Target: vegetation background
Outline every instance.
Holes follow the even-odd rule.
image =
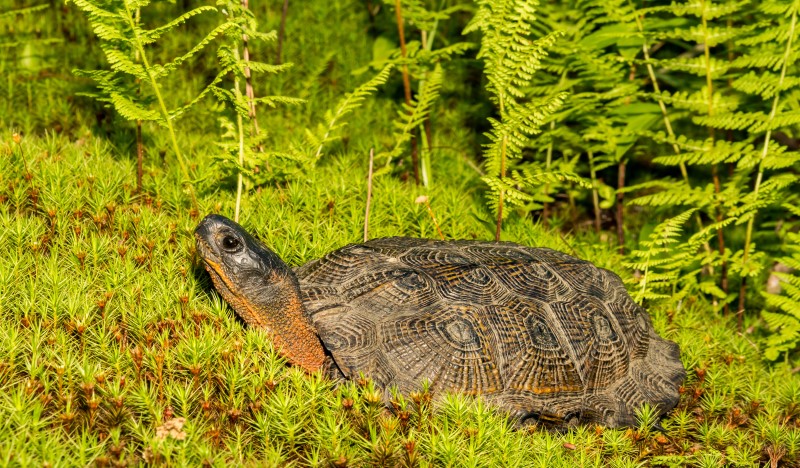
[[[800,337],[800,211],[798,197],[800,98],[798,2],[693,0],[673,3],[589,0],[541,3],[519,0],[273,1],[17,0],[0,8],[0,430],[0,464],[16,466],[128,465],[413,466],[800,466],[800,389],[796,350]],[[196,257],[191,232],[201,216],[212,211],[236,217],[295,266],[352,241],[390,235],[508,240],[566,251],[621,274],[634,297],[649,309],[660,334],[679,343],[689,375],[678,407],[657,426],[652,409],[643,408],[639,427],[619,430],[584,425],[557,433],[533,426],[518,430],[478,399],[455,395],[397,395],[389,412],[367,379],[340,386],[290,369],[276,356],[263,332],[245,328],[213,290]]]

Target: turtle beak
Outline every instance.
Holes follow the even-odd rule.
[[[211,239],[214,231],[215,231],[214,227],[220,223],[217,219],[220,216],[211,214],[207,216],[199,223],[195,229],[194,234],[196,238],[201,238],[207,241]]]

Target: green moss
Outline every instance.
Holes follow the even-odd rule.
[[[84,17],[52,8],[37,17],[21,19],[15,33],[32,40],[38,28],[64,39],[42,48],[39,69],[20,68],[11,47],[0,58],[5,76],[0,104],[0,446],[0,465],[99,466],[152,463],[165,465],[370,466],[749,466],[777,461],[790,467],[800,465],[800,381],[789,363],[765,364],[759,344],[759,322],[748,317],[752,331],[740,333],[701,296],[665,300],[649,309],[658,333],[679,343],[688,374],[679,406],[655,429],[645,411],[641,426],[621,431],[583,425],[562,433],[533,428],[512,429],[505,417],[475,398],[420,393],[395,396],[395,411],[384,409],[370,381],[355,381],[336,387],[320,376],[305,376],[278,358],[264,333],[244,327],[213,289],[196,256],[191,232],[204,213],[234,213],[235,181],[220,174],[216,105],[206,101],[180,121],[177,135],[194,175],[199,209],[193,212],[167,135],[157,127],[145,127],[145,192],[135,193],[135,128],[77,93],[90,86],[67,73],[70,69],[103,67]],[[296,266],[363,237],[368,149],[393,147],[392,126],[402,88],[396,76],[352,115],[343,139],[329,144],[318,166],[287,178],[280,175],[244,196],[241,220],[290,264]],[[369,236],[437,237],[435,224],[417,197],[426,194],[441,229],[448,238],[492,239],[494,221],[487,209],[475,160],[488,107],[470,61],[450,69],[433,120],[432,187],[423,190],[407,180],[407,164],[375,180]],[[256,95],[279,94],[307,99],[302,107],[261,111],[259,118],[270,151],[280,152],[299,141],[305,129],[327,124],[321,116],[367,77],[350,74],[371,60],[372,35],[388,29],[379,16],[373,26],[360,3],[332,1],[291,9],[284,55],[297,63],[291,72],[256,82]],[[581,228],[583,194],[565,189],[570,205],[552,213],[551,225],[576,227],[570,234],[547,229],[529,220],[523,207],[504,223],[503,239],[569,252],[631,278],[607,233],[595,234]],[[190,100],[205,85],[214,57],[204,55],[175,81],[162,83],[171,105]],[[163,39],[153,57],[173,57],[214,25],[198,21]],[[254,5],[256,17],[269,28],[277,27],[281,2]],[[157,24],[159,16],[173,17],[178,6],[163,3],[145,14],[144,24]],[[457,37],[463,18],[440,27]],[[274,50],[253,45],[253,56],[270,57]],[[271,168],[280,172],[280,158],[264,155]],[[630,222],[643,226],[649,212]],[[13,130],[25,134],[15,142]]]
[[[18,464],[75,464],[149,461],[170,464],[265,462],[272,464],[324,465],[346,460],[349,466],[421,464],[471,466],[630,466],[644,461],[657,465],[726,463],[742,465],[768,461],[770,453],[785,452],[782,459],[795,464],[800,436],[795,423],[800,412],[800,384],[787,366],[766,367],[750,337],[731,332],[731,323],[708,319],[710,305],[698,300],[651,309],[658,332],[679,342],[689,373],[680,406],[663,423],[664,433],[647,428],[624,430],[581,427],[560,434],[535,429],[513,430],[502,415],[471,398],[441,395],[403,396],[408,409],[387,413],[369,383],[352,382],[337,388],[319,376],[307,377],[280,361],[263,332],[245,328],[213,290],[195,255],[191,232],[202,213],[191,213],[186,195],[175,189],[180,175],[153,168],[146,195],[134,196],[130,162],[116,159],[114,150],[88,135],[79,145],[63,137],[54,142],[24,137],[19,147],[6,136],[3,146],[1,222],[10,228],[0,231],[2,318],[0,325],[0,457]],[[349,153],[335,157],[300,180],[250,193],[245,199],[243,224],[257,233],[292,265],[301,264],[346,243],[358,241],[362,235],[365,171],[363,154]],[[439,183],[428,194],[443,231],[454,238],[489,238],[494,233],[477,219],[485,216],[480,199],[469,189],[468,169],[457,159],[440,159]],[[424,207],[414,202],[420,189],[387,176],[375,182],[370,235],[435,236],[435,229]],[[621,273],[617,255],[591,237],[562,237],[525,222],[508,225],[508,238],[527,244],[569,251]],[[233,189],[200,192],[202,211],[231,213],[234,200]],[[174,417],[187,418],[179,439],[158,437],[158,428]],[[30,156],[30,181],[14,157],[21,151]],[[212,155],[196,152],[198,164]]]

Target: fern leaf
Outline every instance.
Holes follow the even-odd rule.
[[[114,105],[114,107],[122,116],[128,120],[154,121],[164,124],[164,119],[160,113],[143,107],[133,101],[125,95],[117,92],[112,92],[109,97],[110,102]]]
[[[293,67],[295,65],[291,62],[287,63],[283,63],[278,65],[252,61],[248,61],[247,65],[251,70],[253,72],[257,72],[273,74],[277,74],[285,71]]]
[[[436,64],[434,70],[429,73],[422,89],[414,102],[409,106],[403,106],[403,110],[399,112],[398,119],[394,122],[397,129],[395,133],[395,145],[392,151],[389,152],[388,161],[400,154],[402,145],[403,145],[412,138],[414,129],[420,126],[430,113],[432,105],[438,97],[443,80],[443,71],[441,65]]]
[[[264,104],[271,108],[275,108],[279,105],[301,105],[306,103],[307,101],[303,99],[286,96],[276,95],[266,96],[259,97],[254,99],[255,102]]]
[[[149,79],[146,71],[143,66],[135,62],[130,58],[130,54],[122,51],[114,47],[109,47],[107,46],[102,48],[112,69],[132,75],[141,80],[145,80]]]
[[[106,10],[96,5],[92,2],[88,0],[67,0],[67,3],[71,2],[75,4],[79,8],[88,14],[96,18],[117,19],[120,17],[116,13]]]
[[[229,29],[237,27],[236,23],[226,22],[216,27],[210,32],[190,50],[183,55],[172,60],[172,61],[162,65],[153,65],[152,68],[153,69],[152,73],[155,79],[163,77],[178,67],[184,62],[192,57],[205,47],[218,36],[222,34]]]
[[[326,113],[328,124],[324,130],[321,137],[314,137],[313,141],[320,143],[312,145],[317,147],[313,159],[320,159],[324,145],[330,141],[332,132],[341,127],[341,120],[348,114],[357,108],[365,98],[386,82],[394,65],[389,63],[375,76],[355,89],[352,93],[347,93],[334,110]]]
[[[148,43],[156,42],[161,36],[178,26],[183,24],[191,18],[200,14],[207,12],[218,11],[215,7],[206,5],[204,6],[197,7],[181,15],[160,27],[150,30],[141,30],[141,38]]]

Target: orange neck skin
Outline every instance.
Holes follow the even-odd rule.
[[[325,357],[324,349],[299,297],[299,287],[294,277],[273,273],[269,279],[268,284],[275,285],[272,296],[267,300],[262,300],[257,303],[249,300],[246,294],[238,293],[239,289],[226,278],[218,264],[206,261],[206,266],[217,290],[243,320],[250,326],[266,330],[278,352],[292,364],[300,367],[310,374],[322,368]]]

